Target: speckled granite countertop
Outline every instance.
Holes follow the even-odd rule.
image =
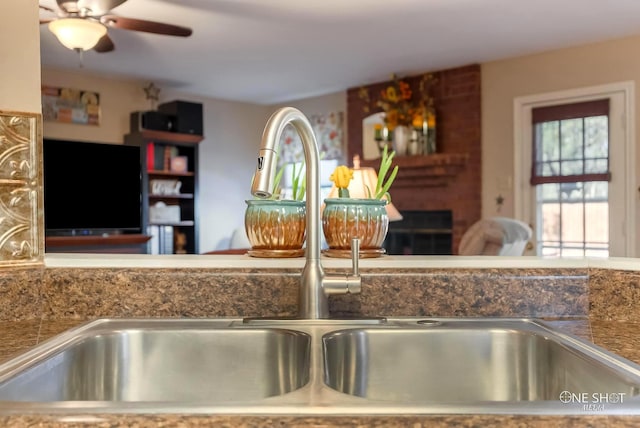
[[[363,293],[359,296],[341,296],[331,301],[330,307],[333,314],[356,316],[378,315],[397,316],[518,316],[548,319],[559,329],[576,335],[640,364],[640,272],[633,269],[636,261],[544,263],[535,260],[528,264],[520,260],[502,267],[499,260],[488,258],[452,265],[427,259],[408,261],[399,259],[399,265],[363,266]],[[86,265],[69,266],[64,259],[58,259],[43,269],[16,270],[0,273],[0,360],[5,360],[57,334],[91,319],[103,317],[174,317],[207,318],[227,316],[282,316],[295,314],[300,260],[273,269],[260,266],[248,268],[242,259],[215,256],[207,262],[186,260],[187,266],[140,266],[139,261],[125,266]],[[180,427],[193,426],[369,426],[373,427],[474,426],[599,426],[634,427],[640,425],[640,417],[626,416],[431,415],[425,416],[321,416],[291,415],[273,416],[171,415],[0,415],[0,426]],[[340,261],[328,266],[328,270],[343,268]]]

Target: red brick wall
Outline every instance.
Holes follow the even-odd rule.
[[[447,184],[435,187],[413,187],[391,186],[391,192],[394,205],[400,210],[451,210],[453,214],[453,253],[456,254],[462,234],[481,216],[481,78],[479,65],[471,65],[463,67],[434,72],[437,81],[431,94],[434,98],[437,118],[437,152],[445,154],[468,153],[468,162],[456,176],[446,181]],[[364,112],[365,103],[359,96],[359,88],[351,88],[347,92],[348,148],[349,160],[356,154],[362,154],[362,120],[367,116],[379,110],[371,102],[369,114]],[[414,94],[418,94],[418,85],[423,75],[409,77],[399,76],[411,84]],[[389,82],[382,82],[367,87],[372,94],[380,92]]]

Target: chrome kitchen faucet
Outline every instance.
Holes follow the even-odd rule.
[[[320,200],[320,174],[318,145],[310,123],[303,113],[293,107],[284,107],[276,111],[267,122],[263,133],[256,172],[253,179],[251,193],[257,198],[267,198],[272,196],[271,191],[276,172],[276,157],[281,136],[286,125],[290,123],[301,137],[306,168],[306,261],[302,273],[299,295],[299,317],[305,319],[324,319],[329,317],[327,295],[334,294],[359,293],[361,289],[361,280],[358,267],[359,247],[356,239],[352,247],[353,273],[346,275],[325,276],[320,260],[321,241]]]

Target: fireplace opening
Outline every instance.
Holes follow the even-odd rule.
[[[404,220],[389,223],[389,229],[384,244],[387,254],[394,255],[452,255],[453,222],[451,210],[439,210],[435,211],[400,211]]]

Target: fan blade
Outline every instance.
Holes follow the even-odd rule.
[[[126,18],[114,15],[106,15],[100,18],[102,23],[110,27],[138,31],[175,36],[187,37],[191,35],[192,31],[190,28],[145,20]]]
[[[52,19],[40,19],[39,22],[41,24],[46,24],[54,20],[54,18],[50,18]]]
[[[48,6],[39,5],[39,8],[52,13],[56,13],[55,12],[52,8],[46,7]]]
[[[101,53],[112,51],[115,49],[114,43],[108,35],[104,35],[93,48],[94,51]]]

